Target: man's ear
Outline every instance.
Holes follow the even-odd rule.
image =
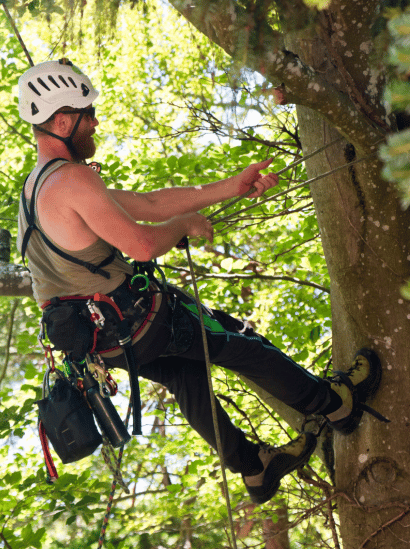
[[[71,132],[73,124],[72,118],[68,115],[61,113],[57,113],[54,118],[53,123],[53,132],[62,137],[68,137]]]

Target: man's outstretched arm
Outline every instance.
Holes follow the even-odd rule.
[[[60,211],[60,215],[64,215],[70,218],[78,229],[79,235],[87,234],[89,240],[93,241],[98,236],[137,261],[148,261],[165,253],[175,246],[183,236],[204,237],[212,242],[213,230],[211,223],[202,215],[195,213],[189,213],[173,217],[162,223],[151,225],[136,222],[120,204],[114,200],[98,174],[81,165],[70,164],[66,169],[66,177],[61,179],[60,187],[52,191],[65,206],[65,211]],[[68,249],[76,249],[71,242],[67,242],[61,233],[57,242]],[[45,230],[53,231],[49,229],[46,224]],[[67,179],[71,184],[66,184]]]
[[[272,158],[249,166],[239,174],[217,182],[194,187],[172,187],[145,193],[108,189],[112,197],[133,219],[140,221],[164,221],[183,214],[199,211],[206,207],[244,194],[254,186],[255,190],[249,197],[256,198],[277,184],[278,180],[276,174],[261,175],[259,171],[265,169],[270,165]]]

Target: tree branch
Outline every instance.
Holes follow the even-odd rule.
[[[0,261],[0,296],[12,296],[21,297],[25,296],[29,297],[33,297],[32,288],[32,279],[29,271],[20,265],[10,264]]]
[[[7,126],[8,127],[10,132],[15,134],[22,138],[25,141],[35,149],[36,149],[36,145],[28,138],[17,130],[8,122],[4,116],[0,113],[0,117]]]
[[[358,112],[348,95],[341,92],[320,74],[307,64],[303,63],[297,55],[283,48],[283,37],[265,22],[256,24],[252,19],[252,14],[248,13],[232,0],[202,0],[196,3],[179,0],[169,0],[173,7],[197,28],[201,32],[227,52],[239,65],[258,72],[274,85],[285,84],[289,103],[294,103],[308,107],[319,113],[345,137],[362,151],[369,152],[375,142],[385,135],[385,131],[372,125],[367,116]],[[246,49],[240,46],[246,41]]]
[[[283,275],[266,275],[259,273],[245,274],[247,273],[211,273],[202,271],[195,273],[198,278],[206,279],[213,278],[211,279],[232,280],[251,280],[255,279],[266,280],[278,280],[294,282],[296,285],[308,286],[330,294],[330,289],[319,284],[305,280],[302,280],[291,276]],[[168,264],[164,264],[160,266],[176,271],[183,272],[187,272],[188,269],[183,267],[178,267]]]

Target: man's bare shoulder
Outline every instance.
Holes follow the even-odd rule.
[[[90,167],[84,164],[80,164],[68,162],[64,164],[55,172],[56,180],[75,185],[77,183],[83,185],[88,183],[92,185],[99,184],[105,186],[103,181],[97,172]]]
[[[89,193],[96,193],[106,192],[106,187],[101,177],[91,168],[85,165],[71,163],[67,163],[51,174],[43,184],[42,193],[43,197],[54,195],[58,196],[62,200],[66,200],[70,197],[83,196]]]

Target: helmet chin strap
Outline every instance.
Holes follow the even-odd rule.
[[[80,113],[78,118],[69,136],[67,137],[62,137],[47,130],[36,124],[32,125],[38,130],[59,140],[63,142],[66,146],[73,158],[78,158],[78,153],[75,147],[73,142],[73,138],[79,126],[84,115],[84,113]]]

